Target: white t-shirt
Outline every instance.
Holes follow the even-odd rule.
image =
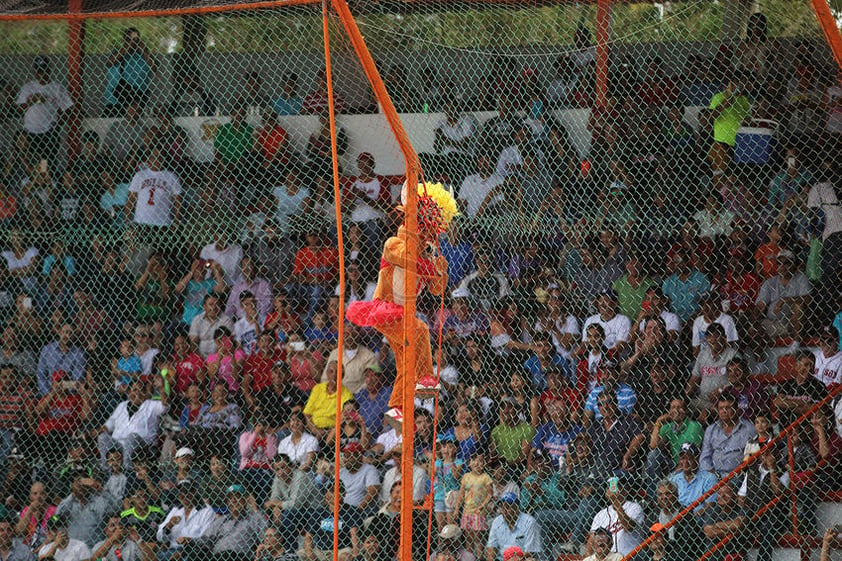
[[[239,342],[244,353],[248,356],[252,354],[256,351],[258,337],[260,333],[259,325],[263,325],[264,320],[258,317],[257,322],[257,326],[248,321],[246,317],[241,317],[234,325],[234,331],[235,339]]]
[[[703,348],[706,344],[705,340],[707,328],[711,324],[705,320],[703,315],[699,315],[694,321],[692,328],[692,346]],[[727,341],[730,343],[739,341],[739,337],[737,331],[736,324],[732,316],[722,312],[719,317],[712,323],[719,323],[724,329]]]
[[[835,193],[834,186],[830,183],[825,182],[816,184],[809,190],[807,204],[809,208],[820,208],[824,213],[825,221],[822,239],[825,240],[831,235],[838,232],[842,232],[842,207]]]
[[[466,214],[472,218],[476,216],[482,204],[494,188],[500,185],[504,182],[504,178],[495,173],[484,180],[479,174],[471,175],[465,178],[459,190],[458,199],[466,201],[467,205]],[[498,193],[488,204],[499,202],[503,200],[503,195]]]
[[[842,438],[842,399],[839,399],[836,404],[834,410],[836,421],[836,430],[838,435]]]
[[[309,453],[318,453],[319,441],[312,435],[304,432],[297,444],[293,443],[291,434],[281,441],[278,446],[278,453],[287,455],[294,463],[299,465],[306,460]]]
[[[451,141],[457,142],[461,142],[471,137],[476,132],[476,123],[473,117],[469,115],[461,115],[455,124],[450,124],[445,116],[437,126],[437,130],[441,131],[442,136]],[[447,155],[454,153],[470,155],[470,151],[463,146],[457,147],[446,143],[441,150],[441,155]]]
[[[380,477],[376,468],[370,464],[363,463],[357,472],[351,472],[345,467],[340,468],[339,477],[345,488],[345,498],[344,502],[349,505],[356,507],[361,504],[366,494],[368,487],[379,487],[380,483]]]
[[[557,319],[555,322],[555,329],[563,335],[569,334],[574,336],[578,336],[580,332],[580,327],[577,319],[574,315],[569,315],[564,319]],[[537,320],[534,325],[534,332],[550,332],[556,352],[566,357],[570,355],[570,349],[564,348],[556,336],[554,332],[550,331],[548,327],[545,327],[543,320]]]
[[[146,400],[141,404],[136,412],[130,417],[127,409],[128,401],[120,402],[105,423],[105,427],[110,431],[113,439],[119,442],[127,442],[132,434],[136,434],[146,442],[151,444],[157,439],[159,420],[161,416],[168,409],[160,401],[152,400]]]
[[[611,349],[621,342],[628,342],[631,326],[631,322],[629,318],[621,314],[617,314],[610,321],[604,321],[599,314],[595,314],[586,319],[582,332],[582,340],[584,343],[587,339],[587,331],[589,326],[593,324],[597,324],[601,325],[605,333],[605,337],[604,344],[606,348]]]
[[[37,81],[27,82],[21,89],[17,99],[17,105],[25,105],[31,96],[40,95],[44,100],[29,107],[24,114],[23,125],[28,132],[35,134],[43,134],[53,128],[57,121],[59,113],[71,108],[74,103],[65,87],[55,82],[43,84]]]
[[[142,375],[149,375],[152,373],[152,369],[155,357],[159,354],[160,350],[156,348],[150,348],[143,352],[139,357],[141,361],[142,367]]]
[[[212,260],[219,264],[223,270],[226,283],[231,286],[237,283],[241,278],[240,263],[243,256],[243,252],[242,247],[236,244],[231,244],[220,251],[214,242],[203,247],[200,253],[200,258],[207,260]]]
[[[518,145],[513,145],[503,149],[498,159],[496,169],[496,173],[503,177],[507,177],[518,171],[523,164],[523,159],[520,151]]]
[[[129,192],[137,194],[137,199],[134,218],[134,223],[156,226],[169,226],[172,222],[172,211],[175,201],[182,193],[181,185],[176,175],[169,171],[164,170],[156,171],[147,168],[139,171],[133,177],[129,187]]]
[[[842,351],[836,353],[830,357],[826,357],[821,349],[814,351],[816,362],[814,373],[814,377],[816,378],[827,386],[834,384],[838,384],[842,383]]]
[[[613,539],[612,551],[626,555],[642,542],[640,532],[645,531],[643,510],[639,504],[631,501],[626,501],[622,508],[626,513],[636,524],[635,530],[631,532],[625,530],[620,522],[618,513],[612,505],[598,512],[594,518],[591,527],[592,532],[599,528],[606,528],[611,532]]]
[[[664,321],[667,331],[677,332],[681,332],[681,320],[677,315],[667,310],[665,310],[660,313],[660,318]],[[639,324],[638,329],[642,334],[645,330],[645,326],[646,320],[644,318]]]
[[[353,223],[362,223],[374,220],[379,220],[385,217],[383,212],[372,205],[363,197],[357,197],[350,218]],[[365,193],[368,200],[375,201],[379,200],[381,195],[382,185],[379,177],[375,177],[370,181],[366,182],[356,179],[353,183],[354,188]]]
[[[81,541],[69,538],[67,547],[63,549],[56,549],[53,555],[54,561],[81,561],[89,559],[93,555],[91,551],[85,543]],[[39,557],[47,553],[53,544],[44,544],[38,552]]]
[[[30,247],[25,252],[22,258],[18,259],[12,250],[2,252],[2,257],[6,260],[9,271],[13,271],[19,269],[24,268],[30,265],[35,257],[37,257],[39,253],[38,249],[34,247]]]

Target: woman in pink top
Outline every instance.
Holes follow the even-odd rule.
[[[56,513],[56,506],[48,504],[45,486],[42,482],[36,482],[31,486],[29,498],[30,502],[22,511],[15,530],[16,535],[21,536],[24,544],[34,549],[38,548],[45,539],[47,528],[47,521]]]
[[[259,415],[254,418],[253,429],[240,435],[239,440],[239,449],[241,457],[239,472],[252,490],[258,504],[263,504],[268,498],[274,473],[272,469],[272,461],[278,451],[278,441],[274,433],[263,418]]]
[[[224,326],[216,329],[214,333],[214,338],[217,348],[216,352],[209,355],[206,362],[208,376],[212,388],[219,383],[224,383],[232,394],[238,393],[245,356],[243,350],[236,347],[230,330]]]

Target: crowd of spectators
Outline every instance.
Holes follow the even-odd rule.
[[[651,531],[658,535],[647,554],[657,560],[703,551],[729,532],[739,534],[724,553],[741,560],[756,532],[762,561],[767,561],[787,523],[786,502],[751,520],[771,498],[797,493],[802,531],[813,531],[817,493],[838,488],[842,406],[819,408],[789,436],[794,453],[765,443],[842,383],[842,314],[837,296],[842,265],[842,214],[836,192],[840,100],[810,105],[822,74],[802,51],[787,71],[755,28],[736,54],[724,47],[710,65],[694,59],[683,83],[672,82],[652,58],[635,84],[626,73],[612,78],[608,104],[591,111],[592,152],[582,160],[549,108],[592,104],[593,49],[582,27],[573,54],[558,61],[559,78],[542,87],[533,71],[500,63],[475,107],[494,99],[497,114],[481,126],[445,91],[440,100],[445,116],[435,130],[436,153],[424,156],[429,175],[454,185],[462,213],[436,248],[449,262],[449,291],[443,302],[426,294],[418,299],[418,315],[441,338],[439,399],[417,398],[412,501],[433,509],[435,559],[549,558],[562,548],[601,561],[627,554]],[[356,155],[356,175],[342,179],[345,286],[341,288],[330,174],[330,130],[325,116],[304,154],[296,154],[273,116],[256,131],[244,119],[254,104],[281,114],[324,110],[323,74],[316,92],[299,100],[294,75],[284,80],[282,97],[267,105],[254,75],[215,136],[215,163],[203,168],[188,160],[175,106],[156,108],[154,125],[140,117],[148,107],[144,87],[156,69],[136,30],[129,29],[123,47],[110,58],[115,123],[104,138],[85,132],[80,155],[60,169],[61,121],[74,104],[40,56],[17,101],[24,119],[4,168],[0,364],[0,553],[21,560],[198,560],[329,559],[337,520],[340,559],[392,560],[399,538],[401,426],[386,416],[395,366],[390,348],[372,331],[345,324],[342,349],[336,346],[344,315],[339,303],[373,298],[382,241],[395,230],[400,181],[379,176],[371,153]],[[748,170],[732,162],[735,132],[749,110],[783,117],[782,156]],[[794,378],[773,386],[754,378],[778,346],[794,352]],[[761,448],[756,462],[676,525],[662,527]],[[709,105],[696,132],[683,122],[681,107],[692,93]],[[334,440],[341,448],[340,486],[334,489]],[[791,82],[789,102],[767,85]]]

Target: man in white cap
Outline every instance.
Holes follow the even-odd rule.
[[[464,546],[464,542],[462,538],[462,532],[458,525],[452,524],[448,524],[443,527],[439,533],[438,538],[438,548],[430,556],[429,561],[475,561],[475,556],[468,550]]]
[[[778,268],[778,274],[764,281],[758,293],[755,303],[756,316],[765,315],[762,324],[768,337],[773,338],[790,337],[799,341],[803,318],[809,303],[809,296],[812,288],[809,280],[803,272],[799,271],[795,260],[795,256],[791,251],[784,249],[777,254]]]

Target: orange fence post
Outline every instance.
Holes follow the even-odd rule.
[[[68,26],[68,91],[75,105],[70,113],[67,138],[69,159],[75,157],[79,151],[79,147],[81,123],[81,109],[84,99],[84,94],[82,86],[82,62],[84,51],[85,19],[71,19]],[[69,0],[68,7],[68,13],[78,14],[82,13],[82,0]]]
[[[596,101],[595,105],[598,107],[604,107],[607,101],[608,85],[609,46],[610,36],[610,0],[598,0],[597,4],[596,27],[596,83],[595,87]]]
[[[416,358],[415,337],[413,326],[415,316],[417,277],[416,271],[417,251],[417,186],[420,163],[368,49],[345,0],[331,0],[336,10],[378,101],[381,105],[383,113],[398,143],[406,162],[406,174],[407,196],[405,205],[406,259],[404,266],[406,272],[404,288],[405,298],[403,323],[405,339],[404,367],[403,408],[401,481],[411,482],[413,478],[414,442],[414,405]],[[398,557],[401,561],[412,561],[412,531],[413,509],[412,484],[401,486],[400,545]]]

